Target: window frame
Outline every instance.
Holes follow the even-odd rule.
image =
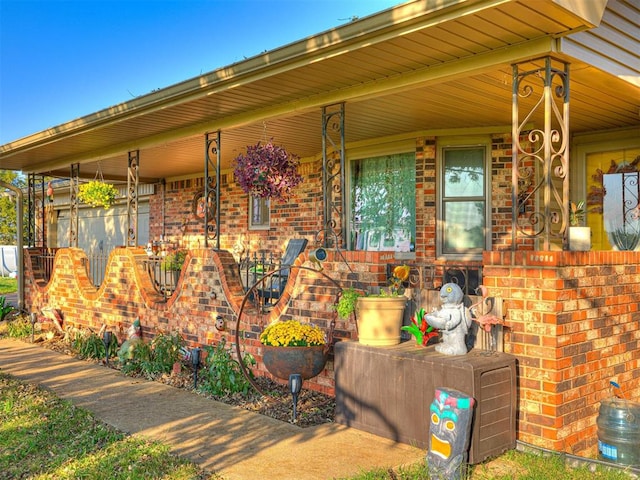
[[[270,199],[266,198],[256,197],[252,195],[249,195],[248,204],[248,230],[270,230]],[[254,221],[254,203],[258,202],[263,215],[267,218],[259,218]]]
[[[417,175],[416,164],[415,140],[413,138],[411,142],[407,141],[398,142],[387,145],[371,145],[366,148],[362,148],[355,151],[348,152],[346,164],[345,187],[346,192],[345,213],[345,219],[347,230],[347,250],[356,251],[353,239],[353,235],[354,225],[352,219],[353,202],[354,200],[351,195],[352,187],[352,181],[354,162],[364,160],[393,155],[411,155],[413,159],[414,174]],[[416,231],[414,232],[413,249],[408,252],[398,252],[394,250],[381,250],[397,255],[402,254],[410,257],[415,256],[416,246],[416,238],[418,234],[416,224]],[[413,213],[417,221],[418,211],[417,200],[416,202]],[[368,250],[356,250],[359,251],[370,251]]]
[[[437,220],[436,237],[436,257],[443,259],[470,260],[481,260],[483,251],[491,249],[492,241],[491,236],[492,232],[491,215],[491,179],[492,175],[491,166],[491,139],[487,137],[472,138],[466,137],[459,138],[441,138],[437,140],[437,189],[436,216]],[[484,151],[483,161],[484,171],[483,194],[482,200],[485,204],[484,219],[484,244],[482,249],[474,249],[463,252],[457,252],[445,251],[445,242],[446,226],[445,209],[446,203],[451,203],[467,201],[471,201],[482,198],[477,196],[445,198],[445,153],[450,150],[467,150],[469,149],[480,149]]]

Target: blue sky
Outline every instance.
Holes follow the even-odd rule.
[[[66,122],[244,59],[349,22],[354,17],[361,18],[404,2],[400,0],[58,0],[0,0],[0,145]]]

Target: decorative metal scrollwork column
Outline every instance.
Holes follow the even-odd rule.
[[[128,170],[127,193],[127,247],[133,247],[137,246],[138,230],[138,196],[139,174],[139,150],[128,152]]]
[[[28,196],[28,212],[27,234],[28,246],[32,247],[36,246],[36,201],[37,197],[36,192],[36,183],[35,174],[28,174],[27,182]]]
[[[208,241],[215,239],[216,243],[215,249],[220,250],[220,237],[218,234],[218,227],[220,224],[220,212],[218,207],[220,199],[220,149],[221,133],[219,130],[213,134],[207,133],[205,136],[205,167],[204,210],[205,249],[208,247]]]
[[[561,61],[562,69],[554,67],[551,57],[545,57],[543,66],[520,72],[520,64],[513,64],[512,121],[513,162],[512,169],[512,249],[517,249],[518,238],[542,239],[544,250],[549,250],[552,240],[562,240],[563,249],[568,249],[569,201],[569,65]],[[525,99],[534,103],[526,115],[520,115],[519,106]],[[527,125],[539,118],[544,118],[542,127],[529,129]]]
[[[69,229],[69,247],[78,247],[78,207],[79,179],[80,163],[75,164],[71,164],[70,169],[70,173],[69,186],[70,190],[69,201],[70,208]]]
[[[324,247],[342,248],[346,247],[345,186],[345,144],[344,121],[345,114],[344,103],[323,107],[322,112],[322,147],[323,159],[322,170],[323,192],[323,211]],[[340,241],[340,245],[330,245],[331,241],[336,243]]]

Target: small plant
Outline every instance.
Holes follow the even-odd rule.
[[[94,180],[79,186],[78,200],[93,207],[101,207],[108,209],[112,206],[115,201],[118,191],[114,185],[98,180]]]
[[[78,331],[75,336],[72,342],[72,347],[82,359],[94,359],[98,360],[105,357],[105,348],[103,340],[95,333],[90,331],[86,332],[82,332]],[[117,350],[117,340],[114,334],[108,347],[109,357],[113,356]]]
[[[21,317],[7,323],[7,333],[9,337],[14,338],[23,338],[31,335],[32,328],[30,323],[25,317]]]
[[[14,307],[8,304],[7,303],[6,297],[2,296],[1,298],[0,296],[0,321],[2,321],[10,314],[14,311]]]
[[[162,263],[162,269],[169,271],[180,271],[183,267],[188,251],[180,249],[182,250],[177,250],[166,255]]]
[[[201,374],[201,379],[198,389],[203,392],[216,396],[220,396],[239,393],[246,395],[251,387],[250,381],[243,375],[239,362],[232,355],[232,349],[226,346],[226,341],[223,337],[218,344],[214,346],[205,346],[204,349],[206,356]],[[256,362],[253,356],[249,354],[245,354],[242,360],[247,368],[254,366]]]
[[[334,308],[341,319],[348,319],[356,311],[357,301],[359,297],[367,295],[352,288],[348,288],[343,290],[337,304]],[[404,294],[404,283],[409,277],[411,268],[407,265],[399,265],[394,268],[389,283],[389,289],[381,289],[379,296],[400,296]]]
[[[576,204],[575,202],[571,202],[570,205],[569,218],[570,226],[580,226],[584,222],[586,213],[584,199]]]
[[[171,372],[173,365],[181,359],[181,349],[185,344],[183,337],[178,333],[169,334],[161,333],[154,337],[152,341],[148,343],[141,341],[134,343],[132,348],[131,357],[121,362],[121,369],[123,373],[130,375],[141,375],[149,379],[154,379],[160,375]]]
[[[150,344],[143,341],[140,341],[133,344],[131,348],[131,358],[127,359],[121,363],[121,370],[124,375],[142,375],[148,378],[153,369],[152,352]]]
[[[355,312],[357,304],[357,299],[364,294],[358,291],[353,288],[348,288],[343,290],[337,303],[334,307],[339,317],[346,320]]]
[[[317,326],[307,323],[302,323],[296,320],[289,320],[271,324],[264,329],[260,336],[260,340],[263,345],[272,346],[284,346],[291,347],[324,345],[326,341],[324,332]]]
[[[153,338],[151,345],[152,352],[150,365],[152,368],[152,373],[169,373],[176,362],[180,361],[181,355],[181,348],[186,344],[183,338],[179,333],[169,334],[162,333]]]

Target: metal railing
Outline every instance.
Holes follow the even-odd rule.
[[[150,255],[144,262],[144,267],[150,276],[153,285],[156,291],[165,297],[165,299],[172,295],[176,288],[181,272],[181,271],[170,267],[166,261],[165,257],[157,255]]]
[[[87,258],[85,262],[85,266],[88,276],[95,287],[99,287],[103,282],[111,249],[97,248],[90,250],[87,254]]]
[[[256,304],[267,307],[275,304],[282,294],[286,285],[290,271],[281,262],[281,258],[272,252],[262,251],[247,254],[247,255],[240,260],[239,267],[240,275],[243,287],[246,293],[254,285],[258,284],[256,289],[254,290],[256,298],[253,298]],[[270,272],[278,272],[270,276]]]
[[[110,251],[102,249],[96,249],[87,253],[87,257],[83,262],[87,275],[95,287],[99,287],[103,282]],[[37,280],[44,281],[46,284],[50,280],[53,270],[55,255],[57,249],[52,248],[48,248],[38,255],[32,256],[32,262],[34,274]]]
[[[405,287],[409,288],[428,289],[437,289],[446,283],[457,283],[466,295],[471,295],[475,294],[476,290],[482,283],[482,265],[454,264],[437,265],[427,264],[416,264],[406,263],[410,268],[410,273],[407,281]],[[403,264],[387,264],[387,280],[391,279],[395,267]]]

